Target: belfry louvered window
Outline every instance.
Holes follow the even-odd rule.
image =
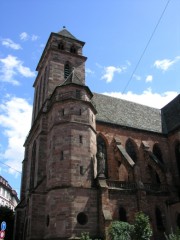
[[[71,45],[70,52],[76,54],[76,49],[73,45],[72,47]]]
[[[66,63],[64,67],[64,78],[66,79],[70,74],[70,67],[68,63]]]
[[[63,50],[64,50],[64,45],[61,41],[58,45],[58,49]]]

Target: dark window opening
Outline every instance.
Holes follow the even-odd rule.
[[[62,42],[58,44],[58,49],[63,50],[64,50],[64,44]]]
[[[178,228],[180,229],[180,212],[177,216],[176,223]]]
[[[155,214],[156,218],[156,222],[157,228],[158,230],[163,231],[165,230],[164,226],[163,221],[161,210],[157,207],[156,206]]]
[[[134,162],[137,162],[137,155],[134,143],[133,144],[132,140],[128,139],[125,146],[127,152]]]
[[[163,164],[165,162],[163,160],[161,151],[158,145],[159,144],[155,144],[153,147],[153,153],[159,161]]]
[[[63,108],[62,110],[62,116],[66,115],[65,114],[65,110]]]
[[[76,52],[77,52],[75,47],[73,46],[71,46],[70,51],[72,53],[76,54]]]
[[[61,153],[60,160],[64,160],[64,152],[62,150]]]
[[[84,167],[82,166],[80,166],[80,174],[83,175],[84,175]]]
[[[79,142],[82,143],[83,143],[83,138],[81,134],[79,137]]]
[[[47,215],[46,220],[46,225],[48,228],[50,220],[49,215]]]
[[[175,154],[177,166],[178,172],[180,177],[180,143],[177,143],[175,147]]]
[[[123,207],[120,207],[119,212],[119,220],[122,221],[127,222],[126,211]]]
[[[88,218],[86,214],[84,212],[80,212],[77,216],[77,221],[80,225],[84,225],[88,222]]]
[[[64,78],[66,79],[70,74],[70,67],[68,63],[66,63],[64,67]]]
[[[161,183],[160,179],[158,174],[156,172],[156,183],[159,184]]]
[[[155,184],[161,184],[161,183],[158,173],[157,174],[156,170],[154,170],[149,164],[148,167],[148,172],[150,183]]]
[[[79,115],[82,115],[82,112],[80,108],[79,111]]]

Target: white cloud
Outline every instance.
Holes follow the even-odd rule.
[[[2,59],[0,59],[0,73],[1,73],[0,77],[0,81],[12,83],[14,85],[19,85],[19,81],[18,81],[15,79],[14,78],[15,75],[19,74],[24,77],[34,77],[35,75],[35,73],[31,71],[28,67],[23,66],[23,62],[16,57],[11,55],[8,55],[6,58]]]
[[[115,73],[120,73],[126,69],[126,67],[121,67],[109,66],[104,68],[105,73],[104,74],[101,78],[101,79],[105,79],[106,81],[107,82],[111,82],[113,79]]]
[[[20,45],[21,44],[14,43],[11,39],[7,38],[8,39],[3,39],[2,41],[2,45],[8,47],[9,48],[13,48],[11,49],[17,50],[22,49]]]
[[[92,69],[86,68],[85,70],[86,74],[94,74],[94,71],[90,70]]]
[[[20,39],[24,41],[26,41],[30,38],[29,37],[28,33],[24,32],[23,31],[20,35]]]
[[[0,150],[2,151],[0,153],[1,159],[5,160],[5,165],[6,164],[19,171],[21,171],[21,163],[23,159],[24,154],[24,150],[23,145],[28,132],[29,131],[31,122],[32,106],[24,99],[22,98],[12,97],[0,104],[0,125],[4,130],[3,132],[8,141],[8,145],[6,150],[3,153],[1,148]],[[9,167],[8,171],[13,174],[15,171]]]
[[[165,71],[167,71],[169,68],[180,60],[180,56],[175,57],[173,60],[168,59],[158,60],[157,59],[154,63],[154,67],[156,67],[158,69]]]
[[[31,38],[32,41],[36,41],[39,37],[39,36],[33,34]]]
[[[178,95],[178,93],[176,92],[171,91],[162,93],[162,94],[157,93],[153,93],[151,89],[150,88],[146,90],[141,94],[137,94],[130,91],[124,94],[120,92],[107,92],[103,93],[103,94],[114,97],[123,99],[141,104],[156,108],[160,109],[168,103]]]
[[[147,82],[152,82],[153,80],[153,76],[152,75],[148,75],[145,80]]]
[[[38,37],[40,36],[38,36],[34,34],[31,35],[26,32],[23,32],[19,35],[21,40],[26,41],[28,40],[35,41],[40,38]]]
[[[138,81],[140,81],[142,79],[141,76],[134,74],[133,77],[134,78]]]

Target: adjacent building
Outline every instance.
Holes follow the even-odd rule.
[[[4,206],[9,208],[13,210],[14,212],[14,210],[17,205],[19,201],[19,199],[18,199],[16,191],[12,189],[13,188],[9,185],[8,181],[6,181],[1,175],[0,177],[0,206]]]
[[[29,134],[25,142],[25,156],[23,162],[23,171],[21,187],[21,197],[20,202],[16,208],[16,215],[15,240],[44,240],[77,239],[84,232],[89,232],[91,237],[105,238],[106,229],[113,220],[119,220],[133,223],[135,214],[141,210],[149,216],[154,232],[154,239],[163,239],[164,231],[168,231],[172,228],[180,227],[180,94],[162,109],[157,109],[131,102],[91,92],[85,81],[85,62],[87,58],[82,53],[84,42],[74,37],[66,28],[57,33],[51,33],[37,67],[38,74],[34,83],[35,88],[32,124]]]

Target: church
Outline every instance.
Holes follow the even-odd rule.
[[[171,228],[180,227],[180,95],[161,109],[152,108],[136,103],[91,92],[85,81],[85,63],[87,58],[83,54],[83,47],[85,43],[72,35],[67,29],[63,28],[59,33],[51,33],[36,69],[38,73],[33,86],[35,90],[31,128],[24,145],[25,151],[22,167],[22,177],[20,202],[16,208],[14,240],[56,240],[79,239],[82,232],[88,232],[92,238],[105,239],[107,229],[111,222],[115,220],[123,221],[133,224],[135,214],[140,211],[148,215],[153,229],[153,239],[164,239],[164,232],[170,232]]]

